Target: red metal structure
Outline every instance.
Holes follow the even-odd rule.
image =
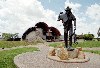
[[[61,34],[59,30],[57,28],[53,27],[47,27],[49,26],[45,23],[43,22],[39,22],[34,26],[36,27],[32,27],[26,30],[22,37],[23,40],[25,40],[27,35],[31,32],[34,31],[36,31],[36,28],[40,28],[44,30],[42,31],[44,36],[46,36],[46,40],[49,39],[51,39],[51,41],[58,38],[60,35],[61,37]],[[46,34],[49,33],[49,29],[51,31],[50,34],[51,34],[49,38],[49,35]]]

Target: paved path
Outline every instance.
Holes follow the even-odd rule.
[[[83,48],[83,50],[100,50],[100,47],[94,47],[92,48]]]
[[[37,46],[40,50],[41,51],[31,53],[31,52],[21,54],[15,57],[15,61],[14,61],[18,67],[23,68],[100,68],[100,55],[90,53],[86,53],[87,56],[90,57],[90,61],[89,61],[85,63],[67,63],[59,62],[52,60],[48,59],[46,55],[47,55],[49,48],[48,46],[43,45],[39,45]]]

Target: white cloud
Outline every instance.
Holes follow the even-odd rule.
[[[100,21],[100,4],[93,4],[95,5],[90,5],[92,6],[88,7],[86,12],[87,16],[88,16],[92,19],[98,21]]]
[[[87,17],[91,18],[89,20],[91,21],[89,22],[88,23],[91,29],[90,30],[91,32],[95,34],[96,38],[97,36],[97,32],[100,26],[100,4],[96,4],[96,3],[92,5],[87,8],[86,13]]]
[[[45,22],[46,23],[50,26],[53,26],[59,29],[62,35],[63,33],[63,27],[61,22],[57,22],[57,18],[58,14],[57,16],[54,11],[48,9],[44,9],[44,8],[41,3],[42,2],[40,2],[37,0],[0,0],[0,32],[5,32],[16,33],[20,33],[22,35],[24,32],[25,31],[30,27],[32,27],[37,23],[41,21]],[[70,6],[74,12],[75,17],[76,15],[77,21],[77,28],[76,32],[77,34],[86,33],[90,32],[95,34],[96,35],[97,30],[100,24],[99,23],[100,13],[99,15],[100,10],[98,10],[99,8],[96,8],[99,6],[100,7],[100,5],[97,4],[89,6],[86,12],[86,15],[88,15],[91,19],[87,21],[87,17],[81,15],[85,15],[85,13],[80,12],[78,11],[82,5],[77,3],[70,2],[67,0],[65,3],[65,9],[68,6]],[[88,11],[92,11],[91,13]],[[94,9],[97,11],[92,10]],[[87,23],[90,22],[92,23]],[[93,21],[94,20],[96,21]]]
[[[16,32],[21,34],[25,32],[23,31],[25,31],[30,27],[32,27],[37,23],[41,21],[46,22],[49,26],[53,26],[56,27],[60,24],[62,23],[57,23],[57,17],[54,11],[48,9],[44,9],[40,2],[36,0],[7,0],[5,1],[0,1],[0,32],[5,32],[16,33]]]
[[[68,0],[66,0],[65,5],[65,9],[68,5],[71,9],[72,8],[73,11],[77,11],[81,6],[81,4],[71,2]]]

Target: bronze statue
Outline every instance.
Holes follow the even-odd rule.
[[[72,14],[72,12],[71,12],[71,8],[69,8],[69,6],[65,9],[65,13],[62,12],[60,12],[59,16],[58,16],[58,20],[57,21],[59,21],[62,20],[62,22],[64,27],[64,41],[65,41],[65,46],[66,46],[67,50],[72,51],[74,50],[74,48],[72,48],[72,36],[75,35],[75,30],[76,30],[76,19],[75,16]],[[72,24],[72,21],[74,21],[74,32],[73,32],[73,24]],[[69,44],[68,44],[68,40],[69,40]],[[69,33],[68,33],[69,32]],[[69,34],[69,35],[68,34]],[[69,36],[69,37],[68,37]]]
[[[97,33],[98,37],[100,36],[100,26]]]

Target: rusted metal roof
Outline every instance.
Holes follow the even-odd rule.
[[[59,30],[57,28],[53,27],[49,27],[49,29],[53,32],[51,33],[55,36],[61,36],[61,34]]]
[[[48,30],[48,25],[46,23],[42,22],[38,22],[35,26],[37,27],[35,28],[42,28],[43,30],[43,32],[47,32]]]
[[[43,29],[43,33],[45,36],[49,29],[52,31],[53,36],[61,36],[61,34],[59,30],[57,28],[53,27],[47,27],[49,26],[45,23],[43,22],[39,22],[34,26],[36,27],[32,27],[26,30],[22,37],[23,41],[24,40],[26,39],[26,35],[27,35],[31,32],[36,30],[36,28],[40,28]]]

